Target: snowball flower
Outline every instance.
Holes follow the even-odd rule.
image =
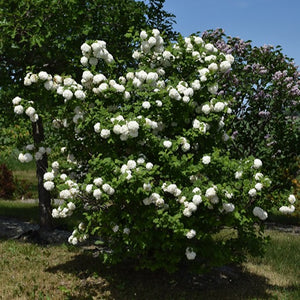
[[[168,149],[171,148],[172,144],[172,142],[167,140],[166,139],[163,143],[163,146]]]
[[[85,189],[85,190],[88,194],[92,192],[93,186],[92,184],[88,184]]]
[[[242,171],[238,171],[236,172],[235,173],[235,178],[238,179],[242,178],[243,172]]]
[[[253,210],[253,215],[258,217],[258,218],[262,220],[266,220],[268,217],[268,216],[267,212],[263,210],[263,209],[259,207],[255,207]]]
[[[107,184],[103,184],[102,188],[104,192],[105,192],[109,195],[115,194],[114,193],[115,191],[109,184],[105,183]]]
[[[263,178],[263,174],[261,173],[256,173],[254,176],[255,180],[257,181],[262,179]]]
[[[54,182],[50,181],[45,181],[43,185],[46,190],[49,191],[53,190],[55,185],[54,186]]]
[[[208,90],[210,93],[215,95],[216,93],[217,95],[218,88],[218,84],[216,83],[210,86],[208,86]]]
[[[70,100],[73,96],[73,92],[67,89],[65,90],[64,90],[62,95],[66,100]]]
[[[39,79],[44,81],[48,79],[48,75],[47,72],[43,71],[39,72],[38,75]]]
[[[13,105],[17,105],[20,104],[20,103],[22,99],[18,96],[16,97],[12,100]]]
[[[131,131],[137,131],[139,128],[139,124],[135,121],[129,121],[127,125],[127,126],[130,132]]]
[[[193,229],[192,229],[190,230],[186,233],[186,237],[189,239],[193,239],[191,238],[195,237],[196,233],[197,232]]]
[[[99,122],[94,125],[94,130],[96,133],[100,133],[101,129],[100,131],[100,123]]]
[[[53,169],[59,169],[59,163],[56,161],[54,161],[51,166],[52,166]]]
[[[24,107],[22,105],[18,105],[14,107],[14,113],[18,114],[19,115],[23,113],[24,111]]]
[[[146,101],[145,100],[142,104],[142,107],[145,109],[149,109],[151,106],[150,102]]]
[[[140,36],[141,39],[145,40],[146,39],[148,35],[147,35],[146,31],[141,31]]]
[[[183,211],[183,215],[187,217],[190,217],[192,215],[192,211],[187,208],[186,207]]]
[[[84,53],[89,53],[91,50],[91,46],[86,43],[85,43],[81,45],[81,51]]]
[[[206,104],[204,105],[203,105],[201,110],[202,110],[203,113],[207,115],[208,114],[210,113],[211,109],[210,105]]]
[[[99,177],[100,178],[95,178],[93,181],[94,184],[99,187],[100,186],[103,184],[103,179]]]
[[[230,62],[226,60],[227,61],[222,61],[220,64],[220,71],[222,72],[224,72],[228,71],[231,67],[231,63]]]
[[[150,162],[148,162],[145,167],[146,167],[147,170],[151,170],[153,168],[153,164]]]
[[[262,165],[262,161],[259,159],[255,159],[253,165],[253,166],[255,169],[259,169]]]
[[[98,201],[100,199],[102,195],[102,191],[100,189],[96,189],[93,191],[93,195]]]
[[[86,96],[84,92],[81,90],[76,90],[74,94],[76,98],[80,100],[84,100]]]
[[[136,168],[136,162],[133,160],[128,160],[127,165],[128,169],[132,169]]]
[[[143,189],[146,191],[150,191],[151,189],[152,188],[150,183],[144,183],[143,185]]]
[[[214,111],[216,112],[220,112],[224,110],[225,106],[226,105],[222,102],[217,102],[214,106]]]
[[[223,203],[223,208],[226,212],[230,212],[234,211],[235,207],[233,203]]]
[[[130,229],[128,228],[124,228],[123,231],[123,233],[128,235],[129,233],[130,235]]]
[[[212,198],[216,196],[217,194],[216,195],[216,190],[213,188],[208,188],[206,191],[205,196],[208,198]]]
[[[263,184],[261,183],[257,183],[255,184],[255,188],[257,191],[261,191],[262,187],[263,189]]]
[[[107,139],[110,135],[110,130],[106,129],[102,129],[100,134],[102,138]]]
[[[288,201],[292,204],[294,204],[296,200],[296,198],[292,193],[290,196],[289,194]]]
[[[192,201],[195,205],[199,205],[202,201],[202,197],[199,195],[194,195]]]
[[[211,161],[211,157],[209,156],[203,156],[202,161],[202,163],[206,165],[210,163]]]
[[[46,172],[43,177],[44,180],[47,181],[53,181],[54,178],[54,174],[51,172]]]
[[[193,212],[197,210],[197,206],[192,202],[189,202],[187,206],[188,209],[192,212]]]
[[[73,202],[69,202],[67,205],[68,209],[72,211],[75,210],[76,207],[74,203]]]
[[[292,204],[290,207],[286,206],[283,206],[279,208],[279,211],[284,214],[290,214],[294,212],[295,210],[295,208]]]
[[[191,146],[190,145],[189,143],[184,143],[181,148],[183,151],[184,152],[185,152],[189,151]]]
[[[71,197],[71,194],[69,190],[63,190],[59,193],[59,197],[63,199],[67,199]]]
[[[113,232],[117,233],[116,232],[119,230],[119,227],[120,226],[116,225],[112,228]]]
[[[188,260],[194,260],[196,256],[196,253],[194,252],[192,248],[187,248],[185,253]]]
[[[248,193],[251,197],[252,197],[256,196],[257,192],[255,188],[253,188],[249,190]]]

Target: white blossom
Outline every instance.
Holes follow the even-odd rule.
[[[223,208],[226,212],[230,212],[234,211],[235,207],[233,203],[223,203]]]
[[[196,254],[193,250],[192,248],[187,248],[185,253],[188,260],[194,260],[196,258]]]
[[[99,189],[95,189],[93,192],[93,196],[98,200],[101,199],[102,193],[102,191],[98,188]]]
[[[255,188],[253,188],[249,190],[248,193],[251,197],[252,197],[256,196],[257,192]]]
[[[226,61],[222,61],[220,64],[220,70],[221,72],[225,72],[229,70],[231,67],[230,61],[229,63],[226,59]]]
[[[284,214],[292,214],[295,210],[295,206],[291,205],[289,206],[281,206],[279,209],[280,212]]]
[[[289,194],[288,201],[291,203],[289,204],[294,204],[296,202],[296,198],[292,193],[290,196]]]
[[[210,163],[211,161],[211,157],[207,155],[205,156],[203,156],[202,161],[202,163],[206,165]]]
[[[258,169],[262,166],[262,161],[259,159],[255,159],[253,164],[253,168]]]
[[[172,142],[167,140],[166,139],[163,143],[163,146],[168,149],[171,148],[172,144]]]
[[[24,111],[24,107],[22,105],[18,105],[14,107],[14,112],[19,115],[23,113]]]
[[[237,179],[241,179],[243,174],[243,172],[242,171],[239,171],[235,172],[235,178]]]
[[[193,239],[191,238],[195,237],[196,233],[197,232],[193,229],[192,229],[190,230],[186,233],[186,237],[189,239]]]
[[[150,162],[146,163],[146,166],[145,166],[147,170],[151,170],[153,168],[153,164]]]
[[[100,133],[101,137],[105,139],[109,138],[110,134],[110,130],[106,129],[102,129]]]
[[[100,133],[101,129],[100,131],[101,127],[100,129],[100,124],[98,121],[94,126],[94,130],[96,133]]]
[[[253,215],[258,217],[258,218],[262,220],[266,220],[268,217],[268,216],[267,212],[263,210],[263,209],[259,207],[255,207],[253,210]]]
[[[51,172],[46,172],[45,174],[44,172],[43,179],[46,181],[53,181],[54,179],[54,174]]]

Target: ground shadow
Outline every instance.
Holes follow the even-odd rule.
[[[163,299],[182,300],[186,299],[191,300],[211,299],[215,300],[255,299],[277,299],[270,295],[270,291],[275,291],[285,290],[296,291],[300,287],[293,286],[282,288],[278,286],[271,286],[266,278],[250,273],[237,266],[231,266],[219,268],[206,275],[192,275],[183,270],[174,274],[169,274],[162,271],[153,272],[145,270],[136,271],[130,264],[121,264],[110,267],[101,264],[97,258],[92,257],[92,255],[79,254],[74,256],[73,260],[67,262],[47,269],[46,271],[54,273],[58,271],[66,273],[72,273],[81,279],[82,286],[78,287],[75,298],[67,298],[70,299],[98,299],[97,296],[102,294],[102,299],[130,300],[133,299],[144,300]]]

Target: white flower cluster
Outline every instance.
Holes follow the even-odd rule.
[[[86,43],[85,43],[81,45],[81,49],[82,53],[81,62],[83,66],[89,66],[87,65],[95,66],[99,63],[99,59],[103,59],[107,64],[114,62],[114,58],[113,57],[108,51],[106,48],[106,42],[104,41],[99,40],[94,42],[90,45]]]
[[[100,177],[98,177],[93,180],[93,184],[91,184],[83,185],[82,188],[87,194],[93,194],[93,196],[96,200],[100,200],[102,198],[103,192],[110,196],[114,194],[115,193],[115,189],[110,185],[108,183],[104,183],[103,179]]]
[[[54,172],[46,172],[43,177],[44,181],[44,185],[43,183],[44,188],[48,191],[50,191],[54,189],[55,185],[53,181],[55,177]]]
[[[179,197],[181,195],[182,191],[178,188],[176,184],[171,184],[167,185],[165,182],[162,186],[162,190],[165,192],[167,192],[171,194],[176,197]]]
[[[186,233],[186,237],[189,239],[191,239],[196,236],[196,231],[193,229],[190,230]]]
[[[20,153],[18,157],[18,160],[22,163],[27,163],[31,161],[32,161],[33,158],[31,154],[29,153],[24,153],[26,154]]]
[[[78,229],[75,229],[72,233],[70,237],[68,238],[68,242],[73,245],[77,245],[79,243],[77,242],[82,242],[88,239],[88,235],[84,233],[83,234],[79,232],[84,230],[84,225],[85,224],[81,223],[78,225]]]
[[[25,100],[21,100],[23,99],[17,96],[12,101],[12,102],[14,106],[14,112],[18,115],[19,115],[23,114],[24,110],[24,106],[20,104],[21,102],[21,101],[25,102]],[[29,117],[31,122],[35,123],[39,118],[38,114],[37,114],[35,109],[32,106],[28,106],[25,111],[25,114]],[[29,104],[29,105],[33,103],[33,101],[26,101]]]
[[[288,200],[290,203],[290,205],[288,206],[281,206],[279,209],[280,212],[284,214],[292,214],[295,210],[295,206],[293,205],[296,201],[296,199],[295,195],[291,194],[290,196],[289,194]]]
[[[193,128],[199,130],[200,133],[205,134],[209,128],[209,125],[207,123],[199,121],[198,119],[194,119],[193,122]]]
[[[160,208],[164,207],[165,209],[166,207],[166,205],[164,199],[157,193],[152,193],[150,196],[143,199],[143,203],[144,205],[148,205],[153,204]]]
[[[118,135],[120,135],[120,140],[125,141],[130,137],[134,138],[137,137],[138,137],[139,123],[136,121],[135,120],[127,121],[123,118],[124,117],[120,115],[115,118],[113,118],[111,119],[112,123],[116,123],[113,128],[113,132]]]
[[[159,30],[153,28],[152,32],[152,36],[148,37],[148,34],[144,31],[141,32],[140,36],[142,40],[141,47],[141,51],[134,51],[133,55],[131,56],[135,59],[139,59],[143,54],[148,54],[152,49],[154,53],[154,54],[158,55],[164,52],[164,41],[160,34]]]
[[[52,211],[52,217],[55,218],[65,218],[72,215],[74,211],[76,208],[75,204],[72,202],[68,202],[66,207],[62,207],[60,206],[56,209],[55,207]]]
[[[187,249],[186,247],[186,251],[185,253],[188,260],[194,260],[196,257],[196,252],[194,252],[192,248],[188,247]]]
[[[223,208],[226,213],[233,212],[235,209],[235,205],[232,203],[223,203]]]
[[[209,188],[206,190],[205,197],[207,197],[210,201],[212,204],[216,204],[219,203],[219,198],[217,194],[217,187],[215,186],[210,188]]]
[[[268,213],[261,208],[259,207],[255,207],[253,210],[253,215],[257,217],[262,220],[266,220],[268,217]]]

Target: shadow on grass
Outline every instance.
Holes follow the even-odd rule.
[[[39,210],[38,206],[33,204],[29,204],[23,205],[15,203],[12,201],[7,201],[7,205],[6,206],[6,201],[2,201],[0,204],[0,216],[6,217],[10,217],[18,219],[22,221],[33,222],[31,223],[36,223],[38,222]]]
[[[82,284],[78,289],[76,299],[114,299],[118,300],[135,299],[155,299],[159,300],[176,299],[223,299],[281,299],[276,297],[272,296],[272,291],[279,292],[287,292],[296,293],[299,297],[300,293],[299,287],[295,286],[283,287],[269,284],[267,278],[248,272],[239,267],[222,267],[206,275],[192,275],[184,271],[180,271],[173,274],[169,274],[162,271],[151,272],[146,270],[142,270],[136,271],[131,264],[121,264],[109,267],[103,264],[97,259],[90,255],[80,254],[73,257],[73,260],[67,262],[47,269],[46,272],[61,272],[74,274],[81,279]]]

